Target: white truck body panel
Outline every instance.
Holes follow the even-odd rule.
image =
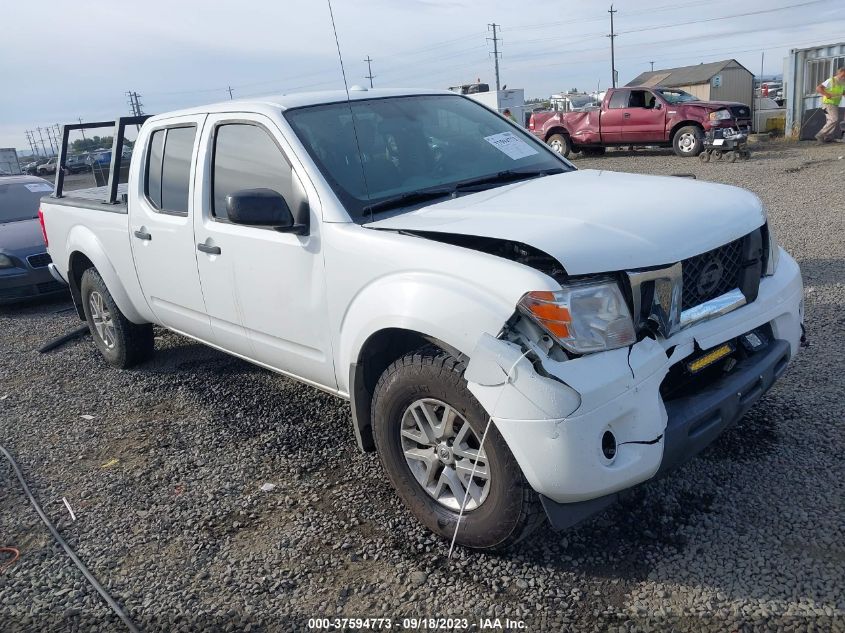
[[[534,246],[556,258],[570,274],[579,275],[668,264],[702,253],[747,234],[765,222],[762,204],[754,194],[738,188],[674,177],[645,176],[604,171],[581,170],[500,187],[476,194],[436,203],[423,208],[375,221],[367,226],[384,229],[429,231],[491,237],[502,236]],[[683,241],[677,239],[679,223],[696,229],[685,232]]]
[[[141,128],[130,170],[128,211],[117,207],[111,212],[44,198],[42,205],[53,263],[66,280],[70,275],[72,256],[85,255],[99,271],[121,311],[133,322],[159,324],[255,363],[348,398],[353,392],[349,374],[371,336],[391,329],[408,330],[438,341],[469,360],[466,376],[471,390],[494,421],[533,488],[556,503],[575,503],[622,490],[652,477],[661,463],[667,414],[659,389],[669,369],[699,349],[708,349],[764,325],[795,354],[801,337],[802,289],[798,265],[784,252],[775,274],[762,278],[756,300],[732,312],[664,337],[647,337],[628,347],[557,361],[530,341],[526,350],[500,336],[527,291],[560,291],[561,283],[537,269],[506,258],[418,236],[414,232],[512,240],[546,252],[563,265],[569,275],[585,275],[663,266],[703,253],[749,234],[765,223],[765,213],[757,196],[736,188],[669,177],[652,177],[584,170],[519,182],[388,215],[363,224],[355,224],[285,119],[283,108],[341,101],[345,92],[229,102],[152,118]],[[286,157],[308,200],[311,226],[306,236],[217,221],[210,214],[214,126],[233,121],[250,121],[267,130]],[[154,129],[187,123],[198,126],[190,175],[190,208],[187,217],[157,212],[144,197],[144,149]],[[600,451],[602,432],[612,428],[620,443],[616,458],[608,460]],[[417,92],[375,91],[351,93],[352,100]],[[524,356],[532,350],[541,358],[542,372]],[[222,248],[220,255],[196,251],[200,244]]]

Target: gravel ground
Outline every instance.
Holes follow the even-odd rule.
[[[748,630],[845,631],[845,539],[842,417],[845,319],[845,159],[845,145],[770,144],[757,151],[748,163],[704,165],[663,152],[612,152],[603,158],[574,159],[578,167],[664,174],[683,172],[752,189],[766,202],[779,240],[802,264],[806,287],[808,336],[811,344],[756,409],[698,458],[668,478],[639,488],[617,506],[576,530],[559,534],[545,528],[512,550],[491,556],[463,550],[447,561],[447,546],[410,519],[390,489],[376,457],[357,452],[345,403],[164,331],[158,332],[156,359],[124,373],[106,367],[87,338],[42,356],[35,351],[42,343],[79,325],[64,301],[0,309],[0,442],[15,455],[35,494],[66,539],[142,630],[305,631],[308,617],[393,617],[395,629],[403,617],[453,616],[522,619],[528,630]],[[22,557],[0,576],[0,630],[122,630],[121,624],[51,538],[24,497],[6,462],[0,459],[0,546],[18,547]],[[65,497],[77,515],[72,522],[61,498]]]

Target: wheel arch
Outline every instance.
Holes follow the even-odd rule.
[[[560,134],[568,137],[571,144],[571,135],[569,131],[565,127],[561,125],[556,125],[547,131],[544,136],[544,142],[548,143],[550,137],[556,134]]]
[[[695,127],[699,129],[704,134],[704,127],[701,122],[687,119],[679,122],[675,123],[670,130],[669,135],[669,142],[673,142],[678,130],[684,127],[689,126]]]
[[[115,268],[98,238],[88,229],[78,226],[73,228],[68,236],[68,245],[66,252],[70,253],[68,257],[68,281],[78,314],[83,318],[80,287],[82,275],[86,269],[91,267],[95,268],[102,278],[119,309],[129,321],[138,324],[146,323],[150,320],[145,318],[137,311],[125,288]]]
[[[371,334],[363,344],[355,361],[349,365],[349,391],[353,428],[359,448],[365,452],[371,452],[375,450],[371,424],[371,404],[375,387],[382,373],[395,361],[411,351],[427,345],[432,345],[449,353],[457,358],[462,356],[461,352],[449,344],[434,337],[414,330],[394,327],[379,330]]]

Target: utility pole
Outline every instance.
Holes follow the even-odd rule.
[[[492,29],[493,37],[486,39],[492,40],[494,49],[493,53],[494,57],[495,76],[496,84],[496,90],[500,91],[500,84],[499,61],[500,53],[498,49],[498,43],[501,39],[497,37],[497,28],[501,28],[499,24],[493,23],[488,25],[488,30]]]
[[[43,137],[42,132],[42,128],[38,127],[36,129],[38,132],[41,143],[42,149],[44,153],[45,156],[47,156],[47,152],[45,143]]]
[[[650,62],[651,66],[651,70],[653,73],[654,69],[654,63],[656,62],[652,61]]]
[[[615,48],[614,41],[616,36],[614,29],[614,14],[619,11],[613,9],[613,5],[612,4],[609,11],[610,17],[610,34],[607,36],[610,38],[611,46],[611,56],[612,78],[612,87],[616,89],[617,83],[617,76],[615,66]]]
[[[139,95],[137,92],[132,91],[128,91],[125,93],[129,98],[129,103],[133,116],[143,116],[142,106],[140,102]]]
[[[83,140],[87,140],[85,136],[84,129],[80,129],[80,131],[82,135]],[[83,123],[81,117],[78,117],[78,120],[81,125]]]
[[[372,74],[371,64],[373,60],[368,56],[364,61],[367,63],[368,67],[368,75],[365,76],[365,78],[369,79],[370,84],[370,88],[373,88],[373,81],[374,77]]]
[[[56,143],[54,148],[54,131],[52,127],[49,126],[45,128],[51,147],[51,151],[53,155],[58,154],[58,143]]]
[[[229,94],[230,100],[233,100],[233,89],[230,85],[229,87],[228,85],[227,90]]]
[[[27,140],[34,155],[38,156],[39,154],[37,150],[37,146],[35,145],[33,136],[29,130],[26,130],[25,132]]]

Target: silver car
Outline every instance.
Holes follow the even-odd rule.
[[[66,286],[55,280],[48,269],[51,260],[46,248],[38,216],[40,198],[54,189],[48,181],[34,176],[2,176],[0,180],[0,304],[12,303],[26,299],[67,292]]]

